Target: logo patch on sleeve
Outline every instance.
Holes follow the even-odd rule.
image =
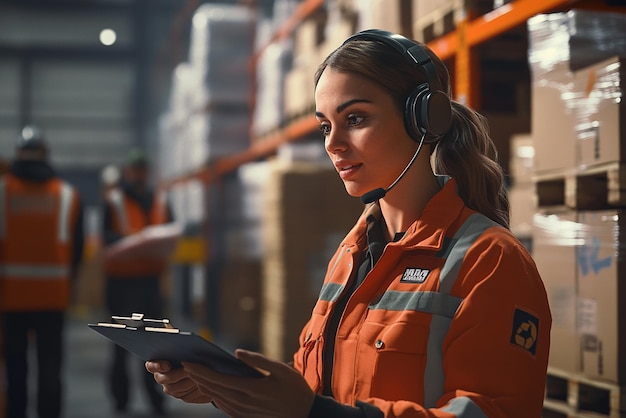
[[[429,275],[430,271],[429,269],[415,268],[407,268],[403,274],[400,283],[423,283]]]
[[[514,314],[512,330],[510,342],[515,345],[527,351],[535,356],[537,343],[539,322],[538,318],[527,312],[520,309],[516,309]]]

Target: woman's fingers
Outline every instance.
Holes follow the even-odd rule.
[[[159,384],[166,385],[171,385],[185,379],[189,380],[189,377],[185,370],[181,368],[175,369],[168,372],[163,373],[159,372],[154,373],[154,378]]]
[[[166,361],[146,361],[145,363],[145,367],[148,372],[153,373],[159,372],[164,373],[168,372],[173,369],[172,368],[170,363]]]

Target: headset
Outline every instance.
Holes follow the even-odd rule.
[[[417,67],[423,68],[427,81],[418,85],[408,97],[405,104],[404,115],[405,128],[410,137],[419,142],[432,143],[436,142],[450,129],[452,112],[450,98],[443,90],[437,74],[436,68],[426,50],[419,44],[401,35],[378,29],[369,29],[353,34],[344,41],[343,45],[356,40],[365,40],[378,41],[396,50]]]

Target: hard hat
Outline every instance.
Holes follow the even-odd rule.
[[[31,125],[26,125],[22,130],[18,137],[16,147],[19,149],[47,149],[47,145],[44,137],[40,129],[35,126]]]

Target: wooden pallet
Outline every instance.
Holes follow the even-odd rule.
[[[544,410],[541,418],[626,418],[626,387],[604,381],[593,379],[580,375],[549,368],[544,401]]]
[[[626,207],[626,163],[615,162],[607,164],[562,172],[536,174],[534,178],[538,208],[545,207],[562,206],[578,210],[595,210]]]

